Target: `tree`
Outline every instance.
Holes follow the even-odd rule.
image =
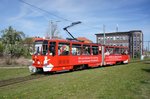
[[[11,59],[13,58],[14,59],[20,57],[23,53],[24,51],[23,50],[24,48],[22,43],[23,39],[25,36],[25,34],[23,32],[17,31],[10,26],[9,25],[8,29],[6,29],[2,31],[1,30],[2,34],[1,39],[4,49],[3,53],[6,58],[6,62],[7,64],[11,64],[12,63]]]

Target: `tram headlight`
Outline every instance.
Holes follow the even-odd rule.
[[[39,64],[40,64],[40,61],[36,62]]]
[[[33,73],[37,72],[37,68],[33,66],[29,66],[29,71]]]

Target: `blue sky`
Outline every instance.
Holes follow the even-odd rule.
[[[24,1],[43,9],[48,11],[53,14],[57,16],[59,16],[72,21],[73,22],[80,21],[83,23],[69,29],[75,37],[86,37],[90,39],[95,42],[96,42],[96,38],[95,34],[98,33],[102,33],[103,31],[103,25],[104,23],[106,27],[105,30],[107,32],[115,32],[118,23],[119,31],[141,30],[143,31],[144,35],[144,41],[146,41],[150,40],[150,0],[24,0]],[[61,22],[57,22],[58,28],[59,26],[60,35],[65,38],[67,35],[65,31],[62,31],[64,27],[71,24],[71,22],[62,19],[41,11],[37,9],[23,3],[18,0],[0,0],[0,13],[1,11],[0,20],[0,30],[2,30],[8,27],[9,26],[13,26],[16,30],[21,31],[23,31],[26,35],[31,36],[39,36],[43,37],[45,34],[48,28],[48,22],[51,20],[55,21],[59,21]]]

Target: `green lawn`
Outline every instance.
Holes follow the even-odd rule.
[[[150,64],[145,64],[142,62],[135,62],[137,63],[132,63],[125,65],[120,65],[108,67],[91,69],[80,71],[65,73],[57,75],[45,75],[45,77],[20,83],[15,84],[3,87],[0,88],[0,99],[104,99],[149,99],[150,97]],[[25,72],[27,72],[25,69],[24,74]]]
[[[28,68],[0,68],[0,80],[4,80],[12,78],[20,77],[28,75],[30,75]]]

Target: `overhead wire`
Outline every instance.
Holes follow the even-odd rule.
[[[74,21],[67,19],[63,17],[61,17],[50,12],[41,8],[29,3],[22,0],[19,0],[20,2],[30,6],[34,8],[38,9],[48,14],[61,19],[65,21],[67,21],[73,23]],[[100,30],[101,28],[91,26],[86,24],[82,22],[84,24],[80,24],[90,28],[95,29],[96,29]]]
[[[40,10],[51,15],[61,19],[66,21],[73,22],[73,21],[67,19],[54,14],[48,11],[38,7],[29,3],[22,0],[18,0],[21,2],[32,7]]]

